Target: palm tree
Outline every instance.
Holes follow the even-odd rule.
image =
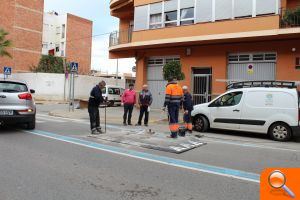
[[[7,51],[7,47],[8,48],[12,46],[12,42],[11,41],[6,39],[6,37],[9,33],[5,31],[6,30],[0,28],[0,57],[2,57],[6,56],[12,58],[11,54]]]

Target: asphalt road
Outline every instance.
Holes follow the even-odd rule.
[[[201,147],[179,155],[131,146],[105,142],[94,141],[85,137],[89,132],[88,122],[83,120],[72,120],[46,116],[48,111],[61,105],[54,106],[39,106],[39,113],[37,117],[37,127],[35,131],[28,132],[18,127],[0,128],[0,200],[7,200],[86,200],[126,200],[138,199],[165,200],[189,200],[193,199],[208,200],[255,200],[259,199],[259,182],[242,178],[242,174],[249,173],[258,177],[262,170],[268,167],[300,167],[300,148],[299,141],[284,143],[274,142],[264,136],[227,132],[221,132],[205,133],[203,139],[208,144]],[[200,170],[194,169],[188,166],[190,162],[202,166]],[[215,168],[227,169],[218,174]],[[233,177],[232,172],[239,172]],[[174,165],[173,161],[180,164]],[[163,162],[157,161],[163,158]]]

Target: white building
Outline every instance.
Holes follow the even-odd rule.
[[[42,54],[45,55],[52,55],[61,57],[65,57],[66,47],[66,36],[67,18],[67,14],[60,15],[53,11],[52,12],[44,13],[43,29],[42,50]]]

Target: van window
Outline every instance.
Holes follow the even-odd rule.
[[[120,89],[121,88],[108,88],[108,94],[113,95],[120,95],[121,94]]]
[[[231,92],[233,93],[228,93],[222,96],[211,104],[210,107],[225,107],[234,106],[239,104],[242,98],[243,92]]]

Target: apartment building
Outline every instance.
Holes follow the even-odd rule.
[[[162,78],[162,68],[165,63],[173,60],[181,62],[186,78],[180,84],[190,86],[196,103],[208,102],[214,97],[224,92],[228,83],[235,81],[258,80],[282,80],[299,81],[300,73],[300,19],[296,15],[287,17],[286,10],[293,10],[300,4],[299,0],[170,0],[166,1],[158,0],[110,0],[111,15],[120,18],[119,30],[110,34],[110,58],[114,59],[119,58],[135,57],[137,68],[136,86],[139,91],[144,83],[149,85],[154,97],[154,107],[160,108],[163,104],[166,81]]]
[[[43,30],[42,51],[42,55],[52,55],[60,57],[64,57],[70,62],[79,62],[79,74],[89,74],[91,67],[92,36],[92,32],[93,22],[89,20],[70,14],[64,14],[60,15],[56,12],[52,11],[44,14]]]
[[[9,33],[8,39],[10,39],[13,43],[13,47],[9,49],[9,51],[13,58],[0,58],[0,71],[2,72],[4,66],[9,66],[13,67],[13,72],[24,72],[29,71],[32,66],[38,64],[41,54],[42,46],[41,47],[42,39],[44,0],[2,0],[0,4],[0,28],[2,28]]]

